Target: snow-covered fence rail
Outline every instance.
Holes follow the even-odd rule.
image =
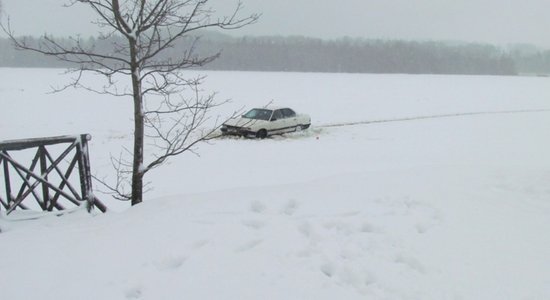
[[[33,209],[38,203],[38,208],[44,211],[64,210],[66,205],[79,206],[85,203],[90,211],[95,206],[104,213],[107,207],[93,196],[89,157],[87,143],[91,138],[87,133],[82,135],[39,138],[5,141],[0,141],[0,208],[5,208],[8,214],[17,209]],[[71,177],[75,168],[78,168],[78,178]],[[27,198],[33,198],[37,201],[31,203],[27,202],[23,203]],[[30,167],[25,167],[23,161],[30,161]],[[80,192],[75,186],[79,183]]]

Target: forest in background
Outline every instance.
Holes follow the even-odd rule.
[[[234,37],[206,31],[197,41],[195,37],[188,37],[165,53],[165,57],[180,56],[192,46],[194,50],[193,55],[209,55],[220,53],[220,57],[202,68],[210,70],[309,72],[368,73],[447,74],[500,75],[511,75],[524,74],[543,75],[550,74],[550,51],[544,51],[528,46],[519,46],[505,50],[496,46],[486,44],[427,41],[374,40],[346,38],[327,40],[297,36]],[[31,52],[15,50],[8,39],[0,39],[0,67],[72,67],[68,63],[59,61],[54,58]],[[80,42],[83,47],[92,47],[105,53],[113,53],[112,42],[92,37]],[[57,42],[66,45],[74,45],[75,41],[69,38],[56,38]],[[39,38],[27,37],[29,44],[36,44],[40,42]]]

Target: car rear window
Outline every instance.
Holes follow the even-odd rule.
[[[296,116],[296,113],[292,110],[288,108],[284,108],[286,109],[282,109],[283,114],[285,118],[294,117]]]

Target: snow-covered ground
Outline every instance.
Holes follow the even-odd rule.
[[[308,131],[260,140],[225,138],[198,147],[199,156],[186,154],[147,175],[153,188],[142,205],[131,208],[96,192],[112,210],[106,214],[89,214],[80,210],[62,217],[46,216],[35,220],[15,221],[17,215],[0,215],[0,299],[550,299],[550,140],[550,83],[548,78],[524,77],[210,72],[204,89],[218,92],[219,99],[234,99],[219,112],[228,113],[240,107],[261,106],[272,100],[276,105],[288,105],[313,117],[313,127]],[[92,133],[90,145],[93,173],[105,177],[111,172],[109,158],[130,142],[131,102],[72,89],[60,94],[47,94],[49,87],[67,82],[60,70],[26,69],[0,69],[0,140],[40,136]],[[361,123],[347,126],[325,126],[343,123]],[[426,116],[445,116],[438,118],[413,119]]]

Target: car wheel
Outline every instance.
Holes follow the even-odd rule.
[[[260,139],[263,139],[267,137],[267,131],[264,129],[259,130],[256,134],[256,137]]]

